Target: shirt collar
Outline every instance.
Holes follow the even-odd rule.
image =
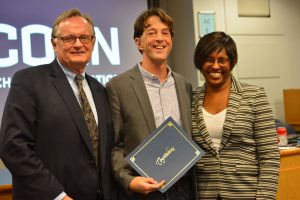
[[[143,79],[151,81],[157,81],[155,80],[159,81],[159,77],[151,73],[142,67],[140,62],[139,61],[138,66],[140,71],[142,75]],[[167,81],[170,77],[172,73],[171,69],[167,64],[167,68],[168,72],[167,77],[165,81]]]
[[[77,74],[72,71],[68,68],[66,67],[57,59],[57,61],[59,64],[61,68],[65,74],[67,78],[70,82],[73,82],[75,77]],[[82,75],[85,79],[85,69],[82,74],[79,75]]]

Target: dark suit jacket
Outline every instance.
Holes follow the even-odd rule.
[[[0,137],[0,154],[3,161],[12,174],[13,180],[13,193],[14,199],[26,199],[30,200],[41,199],[49,199],[53,200],[59,194],[64,191],[71,197],[75,199],[90,200],[96,200],[97,192],[101,185],[106,200],[110,200],[111,186],[111,145],[113,141],[113,126],[105,89],[98,81],[87,75],[86,77],[93,95],[98,115],[100,137],[101,166],[99,171],[95,164],[89,134],[80,106],[66,77],[56,60],[49,64],[21,70],[14,75],[4,111]]]
[[[135,66],[134,68],[112,79],[106,86],[109,99],[112,107],[112,111],[115,128],[115,143],[112,154],[112,160],[114,173],[116,178],[125,192],[127,190],[130,182],[134,177],[138,175],[128,164],[125,158],[137,145],[141,143],[148,134],[155,130],[156,126],[153,111],[143,79],[138,66]],[[175,82],[182,124],[183,128],[187,133],[191,134],[191,85],[186,82],[182,76],[176,73],[172,72]],[[154,192],[146,196],[140,197],[143,199],[149,199],[158,200],[162,198],[161,192]]]

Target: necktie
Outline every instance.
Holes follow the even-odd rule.
[[[92,144],[93,153],[96,161],[96,165],[98,165],[98,127],[94,116],[92,110],[85,93],[83,89],[83,81],[84,77],[81,75],[76,75],[74,80],[77,86],[78,86],[80,99],[83,113],[89,132]]]

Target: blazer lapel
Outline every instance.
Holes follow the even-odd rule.
[[[199,137],[202,137],[205,142],[206,143],[213,154],[217,155],[218,150],[217,150],[212,141],[207,130],[204,120],[202,111],[204,98],[205,94],[206,86],[202,86],[204,87],[201,87],[198,95],[194,95],[194,106],[195,112],[196,122],[199,132]]]
[[[97,90],[97,88],[90,80],[90,78],[87,74],[86,77],[89,84],[93,97],[97,112],[98,118],[98,127],[100,135],[99,142],[101,150],[100,151],[101,158],[105,158],[107,146],[107,131],[106,126],[107,114],[105,110],[105,106],[104,102],[106,101],[105,93]],[[105,165],[106,159],[101,159],[101,167],[104,167]]]
[[[52,72],[53,79],[52,83],[62,98],[72,117],[85,144],[89,150],[92,155],[92,146],[91,141],[89,136],[89,132],[79,104],[69,83],[64,73],[60,67],[56,60],[52,63],[53,74]]]
[[[131,74],[130,75],[132,86],[137,97],[142,111],[148,126],[149,132],[149,133],[155,129],[156,127],[154,116],[152,108],[150,101],[144,82],[140,71],[137,65],[136,67],[134,67]]]
[[[236,115],[237,112],[242,98],[242,87],[241,87],[239,82],[233,77],[232,78],[231,89],[230,91],[228,103],[226,116],[225,121],[223,127],[223,133],[221,142],[219,150],[220,151],[223,149],[226,144],[228,139],[229,139],[234,123]]]
[[[186,134],[190,134],[191,130],[191,101],[190,103],[191,97],[191,92],[192,91],[187,91],[185,80],[184,82],[184,79],[180,79],[176,73],[172,73],[173,76],[175,81],[176,92],[177,96],[180,113],[180,117],[182,122],[182,125],[183,129],[188,133]]]

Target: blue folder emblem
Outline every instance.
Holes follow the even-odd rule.
[[[159,190],[163,193],[166,191],[190,169],[204,154],[204,152],[180,126],[170,117],[160,125],[160,126],[144,139],[144,141],[135,148],[126,158],[130,165],[132,167],[142,176],[151,177],[158,181],[166,180],[165,185]]]

